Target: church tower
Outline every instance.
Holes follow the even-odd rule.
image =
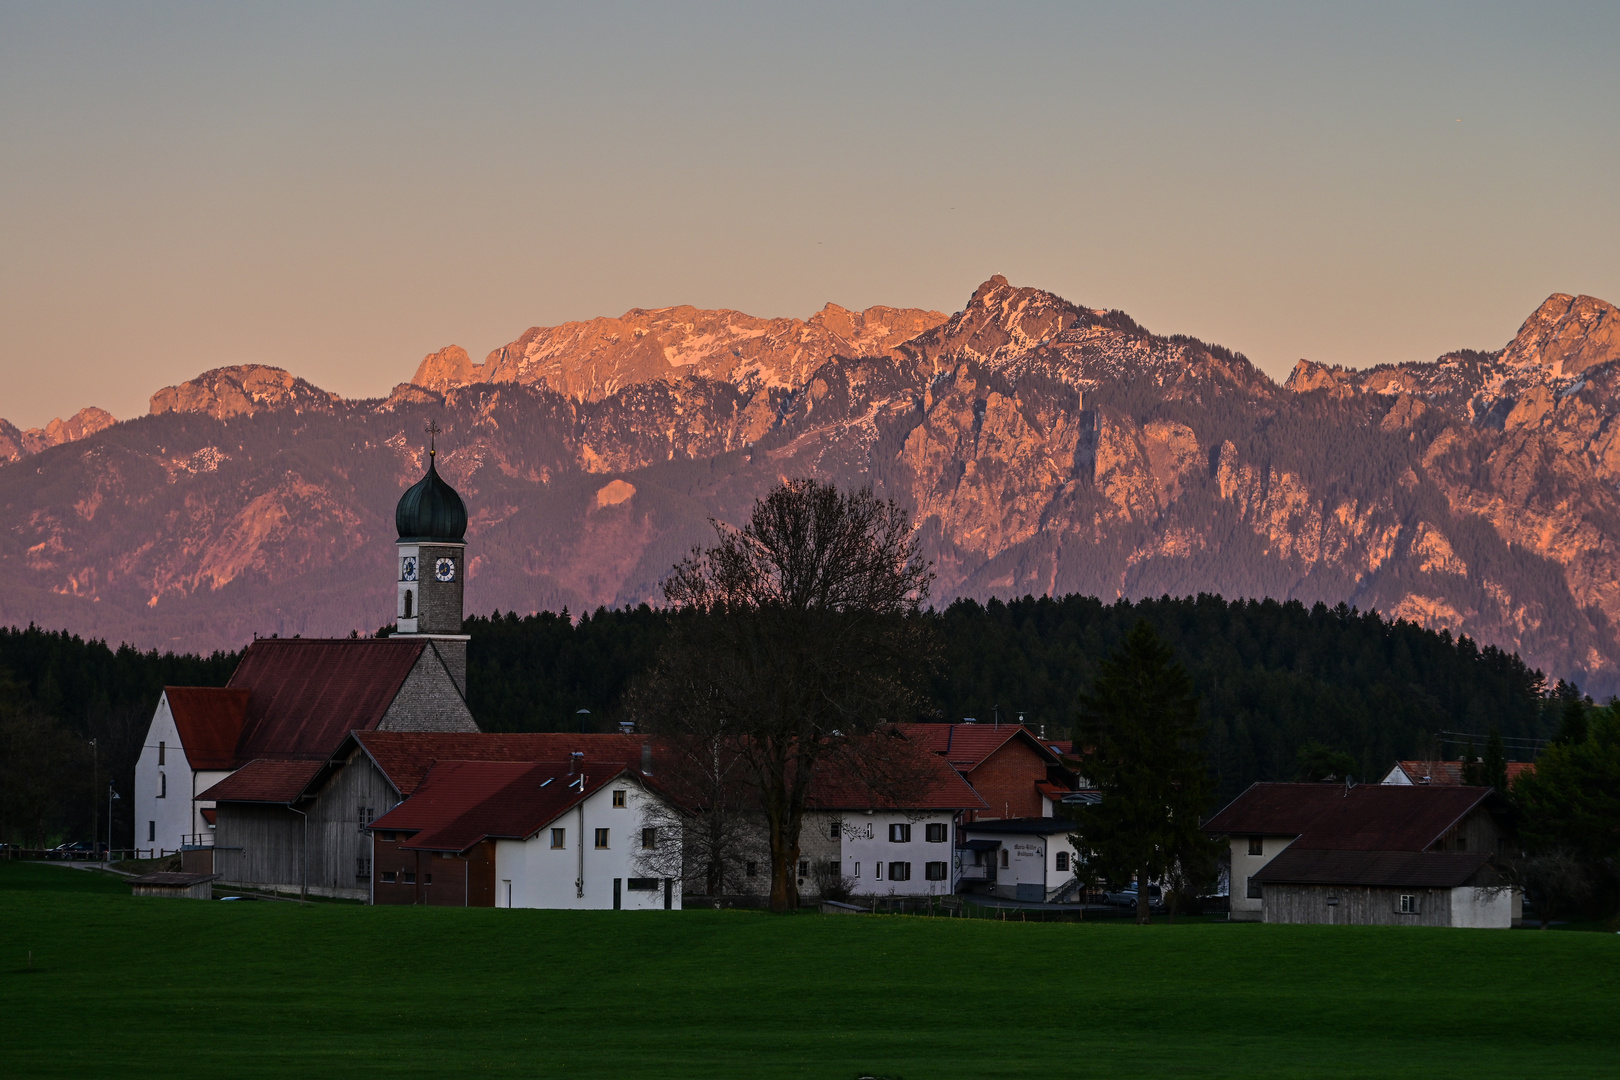
[[[430,449],[427,474],[402,495],[396,509],[398,560],[396,636],[431,638],[464,696],[466,691],[466,636],[462,632],[467,512],[460,495],[436,472],[436,446]]]

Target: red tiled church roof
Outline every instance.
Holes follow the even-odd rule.
[[[235,757],[240,761],[262,758],[324,758],[339,746],[349,731],[371,729],[379,723],[426,646],[422,640],[386,639],[255,639],[227,684],[231,689],[248,691],[247,717]]]
[[[235,768],[235,751],[246,718],[249,694],[245,689],[188,687],[166,687],[164,692],[177,728],[182,748],[193,770],[219,770]]]
[[[1441,838],[1453,825],[1494,794],[1491,788],[1451,786],[1422,787],[1364,784],[1348,788],[1336,783],[1255,783],[1207,822],[1204,829],[1209,833],[1287,836],[1298,837],[1290,848],[1378,851],[1422,851]]]

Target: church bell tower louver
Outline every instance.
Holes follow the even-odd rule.
[[[396,527],[398,534],[396,636],[431,638],[464,696],[467,636],[462,633],[467,513],[460,495],[436,472],[436,441],[430,445],[427,473],[402,495],[396,509]],[[438,433],[437,425],[429,425],[430,438]]]

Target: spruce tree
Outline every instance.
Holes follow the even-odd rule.
[[[1149,882],[1170,877],[1195,884],[1213,869],[1215,845],[1202,831],[1200,823],[1209,801],[1209,779],[1204,755],[1200,747],[1199,700],[1184,666],[1144,620],[1138,622],[1112,657],[1102,662],[1092,690],[1081,698],[1080,724],[1085,775],[1102,795],[1100,803],[1082,812],[1076,844],[1089,854],[1087,868],[1092,880],[1122,883],[1134,875],[1137,882],[1137,923],[1149,921]]]

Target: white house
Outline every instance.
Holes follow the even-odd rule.
[[[956,822],[960,812],[955,808],[899,811],[889,810],[846,811],[834,821],[840,833],[839,861],[841,876],[851,882],[853,896],[913,896],[948,895],[955,891],[952,854]]]
[[[599,909],[678,909],[681,905],[680,817],[647,776],[622,764],[586,763],[581,756],[562,762],[482,761],[438,761],[404,802],[369,824],[373,841],[373,901],[378,904]]]
[[[195,799],[197,795],[234,772],[236,748],[245,716],[248,692],[241,689],[167,687],[161,695],[136,765],[134,801],[135,819],[134,847],[174,852],[186,846],[211,844],[214,803]]]
[[[1070,821],[1051,817],[977,821],[962,827],[962,843],[957,848],[963,892],[980,892],[1001,898],[1027,902],[1057,902],[1074,896],[1078,889],[1079,854],[1070,837],[1075,825]]]

